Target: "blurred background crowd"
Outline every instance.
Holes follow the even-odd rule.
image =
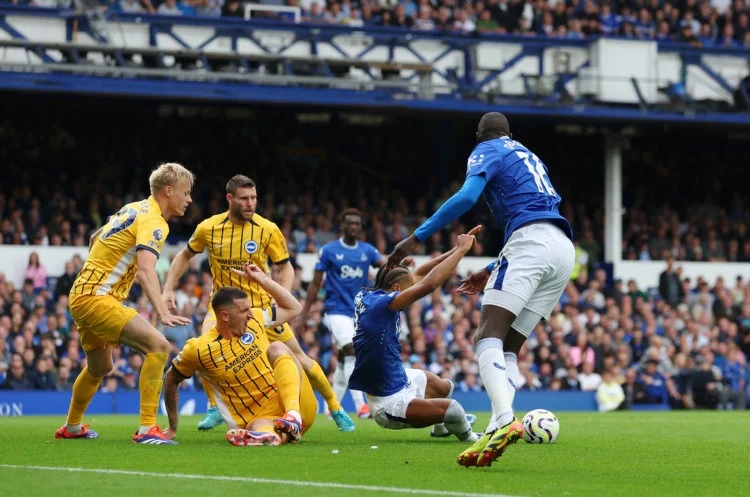
[[[365,213],[363,237],[386,255],[462,183],[465,155],[472,146],[472,124],[457,122],[453,130],[445,122],[385,121],[365,133],[342,120],[312,126],[290,112],[274,112],[279,126],[265,126],[263,110],[243,116],[178,114],[174,107],[121,109],[122,120],[91,129],[90,119],[106,119],[105,108],[82,116],[61,104],[43,120],[22,112],[0,124],[0,157],[11,179],[0,186],[0,243],[31,246],[24,284],[18,289],[0,273],[0,389],[69,390],[84,361],[76,328],[67,310],[67,294],[83,261],[78,256],[67,262],[64,274],[49,274],[32,246],[87,245],[89,234],[124,203],[147,196],[145,177],[155,164],[168,159],[183,162],[198,173],[193,202],[185,217],[171,223],[170,243],[183,244],[199,220],[225,210],[223,184],[230,175],[240,171],[256,178],[259,195],[258,212],[280,225],[292,254],[315,253],[320,246],[338,237],[337,215],[351,205]],[[604,225],[601,188],[582,186],[580,178],[601,185],[603,151],[592,139],[550,132],[520,123],[513,136],[538,151],[563,197],[563,213],[572,221],[577,237],[578,265],[556,312],[536,329],[518,359],[526,390],[622,391],[622,398],[602,395],[603,409],[653,403],[676,408],[746,406],[748,381],[746,364],[750,351],[750,277],[740,274],[735,281],[685,279],[674,259],[702,261],[750,261],[750,240],[747,235],[750,207],[744,197],[718,181],[741,154],[741,143],[707,137],[715,142],[699,151],[681,147],[679,138],[636,136],[625,154],[623,257],[627,259],[664,260],[664,271],[649,289],[630,281],[614,281],[601,264]],[[406,366],[428,369],[455,382],[460,391],[482,390],[473,351],[473,335],[478,323],[481,296],[460,296],[454,291],[462,275],[456,274],[438,291],[407,309],[402,320],[402,357]],[[191,325],[163,330],[176,352],[199,330],[212,286],[207,265],[195,263],[183,278],[176,298],[180,313],[193,319]],[[337,358],[330,335],[321,320],[323,294],[310,311],[310,324],[295,331],[307,352],[331,372]],[[102,385],[103,390],[136,389],[142,359],[126,347],[115,349],[115,369]],[[478,206],[462,218],[466,225],[484,221],[490,228],[471,255],[494,255],[500,245],[485,206]],[[465,226],[459,221],[423,244],[422,253],[430,255],[450,248]],[[127,303],[156,324],[151,307],[136,285]],[[299,267],[293,290],[301,300],[307,295]],[[161,279],[169,268],[169,257],[162,254],[157,267]],[[149,133],[140,133],[138,123],[145,111],[151,124]],[[402,164],[410,164],[415,174],[399,175]],[[200,389],[200,382],[187,381],[183,388]],[[411,141],[389,139],[409,133]],[[747,171],[736,171],[738,185]]]

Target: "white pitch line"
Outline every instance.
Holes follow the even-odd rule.
[[[416,495],[427,495],[453,497],[517,497],[503,494],[472,493],[425,489],[418,489],[362,485],[349,484],[330,482],[320,482],[285,480],[249,477],[171,473],[159,473],[110,469],[94,468],[54,467],[27,465],[18,465],[0,464],[0,468],[9,469],[28,469],[46,471],[73,472],[134,476],[199,480],[229,481],[262,484],[308,487],[340,489],[379,492],[386,492]]]

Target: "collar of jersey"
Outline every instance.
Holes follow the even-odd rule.
[[[162,212],[159,205],[153,196],[149,196],[148,198],[149,206],[150,209],[154,209],[158,214],[158,215],[162,215]]]
[[[348,245],[345,243],[343,238],[339,238],[338,240],[343,247],[349,249],[356,249],[358,246],[358,240],[357,242],[356,240],[354,245]]]

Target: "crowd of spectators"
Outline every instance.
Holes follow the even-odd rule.
[[[674,261],[670,259],[660,278],[659,288],[646,292],[633,282],[609,281],[606,271],[600,268],[587,276],[583,271],[571,281],[550,320],[539,324],[517,358],[523,379],[518,387],[525,390],[597,391],[601,411],[653,403],[677,409],[702,408],[745,408],[750,377],[746,366],[750,352],[750,280],[739,275],[734,282],[681,279]],[[18,290],[0,274],[0,389],[69,390],[86,360],[80,348],[78,330],[67,309],[67,294],[83,261],[78,256],[66,264],[66,272],[55,279],[53,289],[45,282],[38,286],[33,277],[45,266],[32,251],[24,285]],[[458,390],[467,392],[483,390],[473,350],[473,336],[479,321],[481,296],[460,296],[455,290],[462,275],[455,274],[441,288],[408,308],[402,315],[402,356],[405,367],[423,368],[454,381]],[[171,344],[173,358],[188,339],[196,335],[206,311],[213,281],[206,265],[194,261],[176,291],[176,305],[182,315],[193,318],[190,325],[163,329],[137,284],[126,302],[163,332]],[[302,347],[329,372],[335,367],[336,356],[331,337],[322,320],[323,302],[323,294],[310,310],[307,326],[296,328]],[[114,349],[114,369],[102,384],[102,391],[136,390],[142,357],[125,346]],[[307,293],[298,267],[292,291],[302,301]],[[162,255],[156,269],[162,281],[170,260]],[[190,380],[181,388],[200,389],[200,382]]]
[[[315,23],[342,24],[354,27],[383,26],[464,34],[481,33],[501,33],[570,39],[582,39],[593,36],[618,36],[623,38],[683,42],[705,47],[750,47],[749,7],[744,0],[683,0],[670,2],[661,0],[615,0],[599,2],[592,0],[481,0],[474,2],[462,0],[260,0],[257,4],[297,6],[301,9],[303,20]],[[167,15],[244,17],[244,9],[240,0],[101,0],[101,6],[109,11],[118,12],[163,14]],[[55,0],[12,0],[12,2],[43,7],[69,7],[75,5],[92,5],[93,1]],[[293,19],[285,14],[272,13],[268,16]]]
[[[345,122],[307,125],[286,109],[273,109],[276,126],[269,126],[262,109],[235,118],[217,117],[215,111],[172,107],[146,108],[112,102],[82,113],[74,101],[54,102],[43,120],[26,112],[23,103],[6,102],[9,119],[0,124],[0,158],[10,182],[0,184],[0,242],[30,246],[24,285],[17,289],[0,274],[0,377],[3,388],[70,389],[83,360],[76,328],[67,310],[67,293],[82,263],[80,256],[68,262],[64,275],[47,273],[44,260],[32,254],[39,245],[86,245],[89,234],[124,203],[147,196],[145,178],[154,164],[164,160],[182,161],[198,174],[193,203],[184,218],[170,221],[170,243],[184,242],[199,221],[226,208],[222,184],[236,171],[251,175],[259,184],[259,213],[279,223],[293,253],[310,253],[337,236],[336,216],[349,205],[366,213],[364,237],[386,254],[460,185],[467,146],[471,146],[473,122],[400,119],[364,129]],[[538,124],[513,123],[514,135],[535,150],[548,164],[550,177],[563,198],[562,211],[574,224],[581,265],[551,320],[539,326],[519,358],[525,389],[598,389],[622,385],[625,405],[656,400],[679,407],[745,404],[740,395],[746,388],[745,362],[750,351],[750,281],[746,275],[734,282],[686,281],[675,262],[659,281],[659,289],[639,288],[635,282],[609,281],[605,272],[597,269],[602,259],[603,213],[599,188],[581,188],[581,177],[589,184],[602,184],[602,152],[595,137],[559,136]],[[733,193],[748,173],[732,166],[742,154],[742,142],[723,141],[702,132],[700,149],[683,148],[684,136],[636,136],[624,154],[624,256],[637,259],[748,260],[747,222],[750,216],[745,198]],[[455,295],[456,275],[443,289],[411,307],[402,318],[404,363],[454,379],[460,390],[481,390],[471,342],[479,317],[479,298]],[[177,294],[180,313],[192,317],[193,325],[164,330],[176,353],[201,323],[211,289],[211,274],[198,264],[187,273]],[[321,301],[311,308],[312,325],[296,330],[305,349],[331,372],[336,359],[328,330],[321,324]],[[115,368],[103,389],[135,388],[141,357],[122,346],[115,350]],[[498,231],[482,205],[463,218],[466,225],[484,221],[489,227],[472,255],[496,255]],[[448,249],[464,225],[457,223],[424,243],[423,254]],[[150,305],[136,285],[128,303],[156,324]],[[302,300],[306,292],[299,268],[293,291]],[[111,113],[120,117],[106,126],[91,126]],[[157,268],[162,278],[169,265],[169,257],[161,256]],[[149,133],[139,132],[144,119],[149,121]],[[200,382],[185,382],[185,388],[200,388]],[[402,175],[406,163],[416,174]],[[713,253],[718,245],[725,257]]]

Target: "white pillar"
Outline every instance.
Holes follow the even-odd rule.
[[[607,135],[605,149],[605,234],[604,261],[612,263],[616,266],[622,259],[622,159],[621,153],[624,139],[617,135]]]

